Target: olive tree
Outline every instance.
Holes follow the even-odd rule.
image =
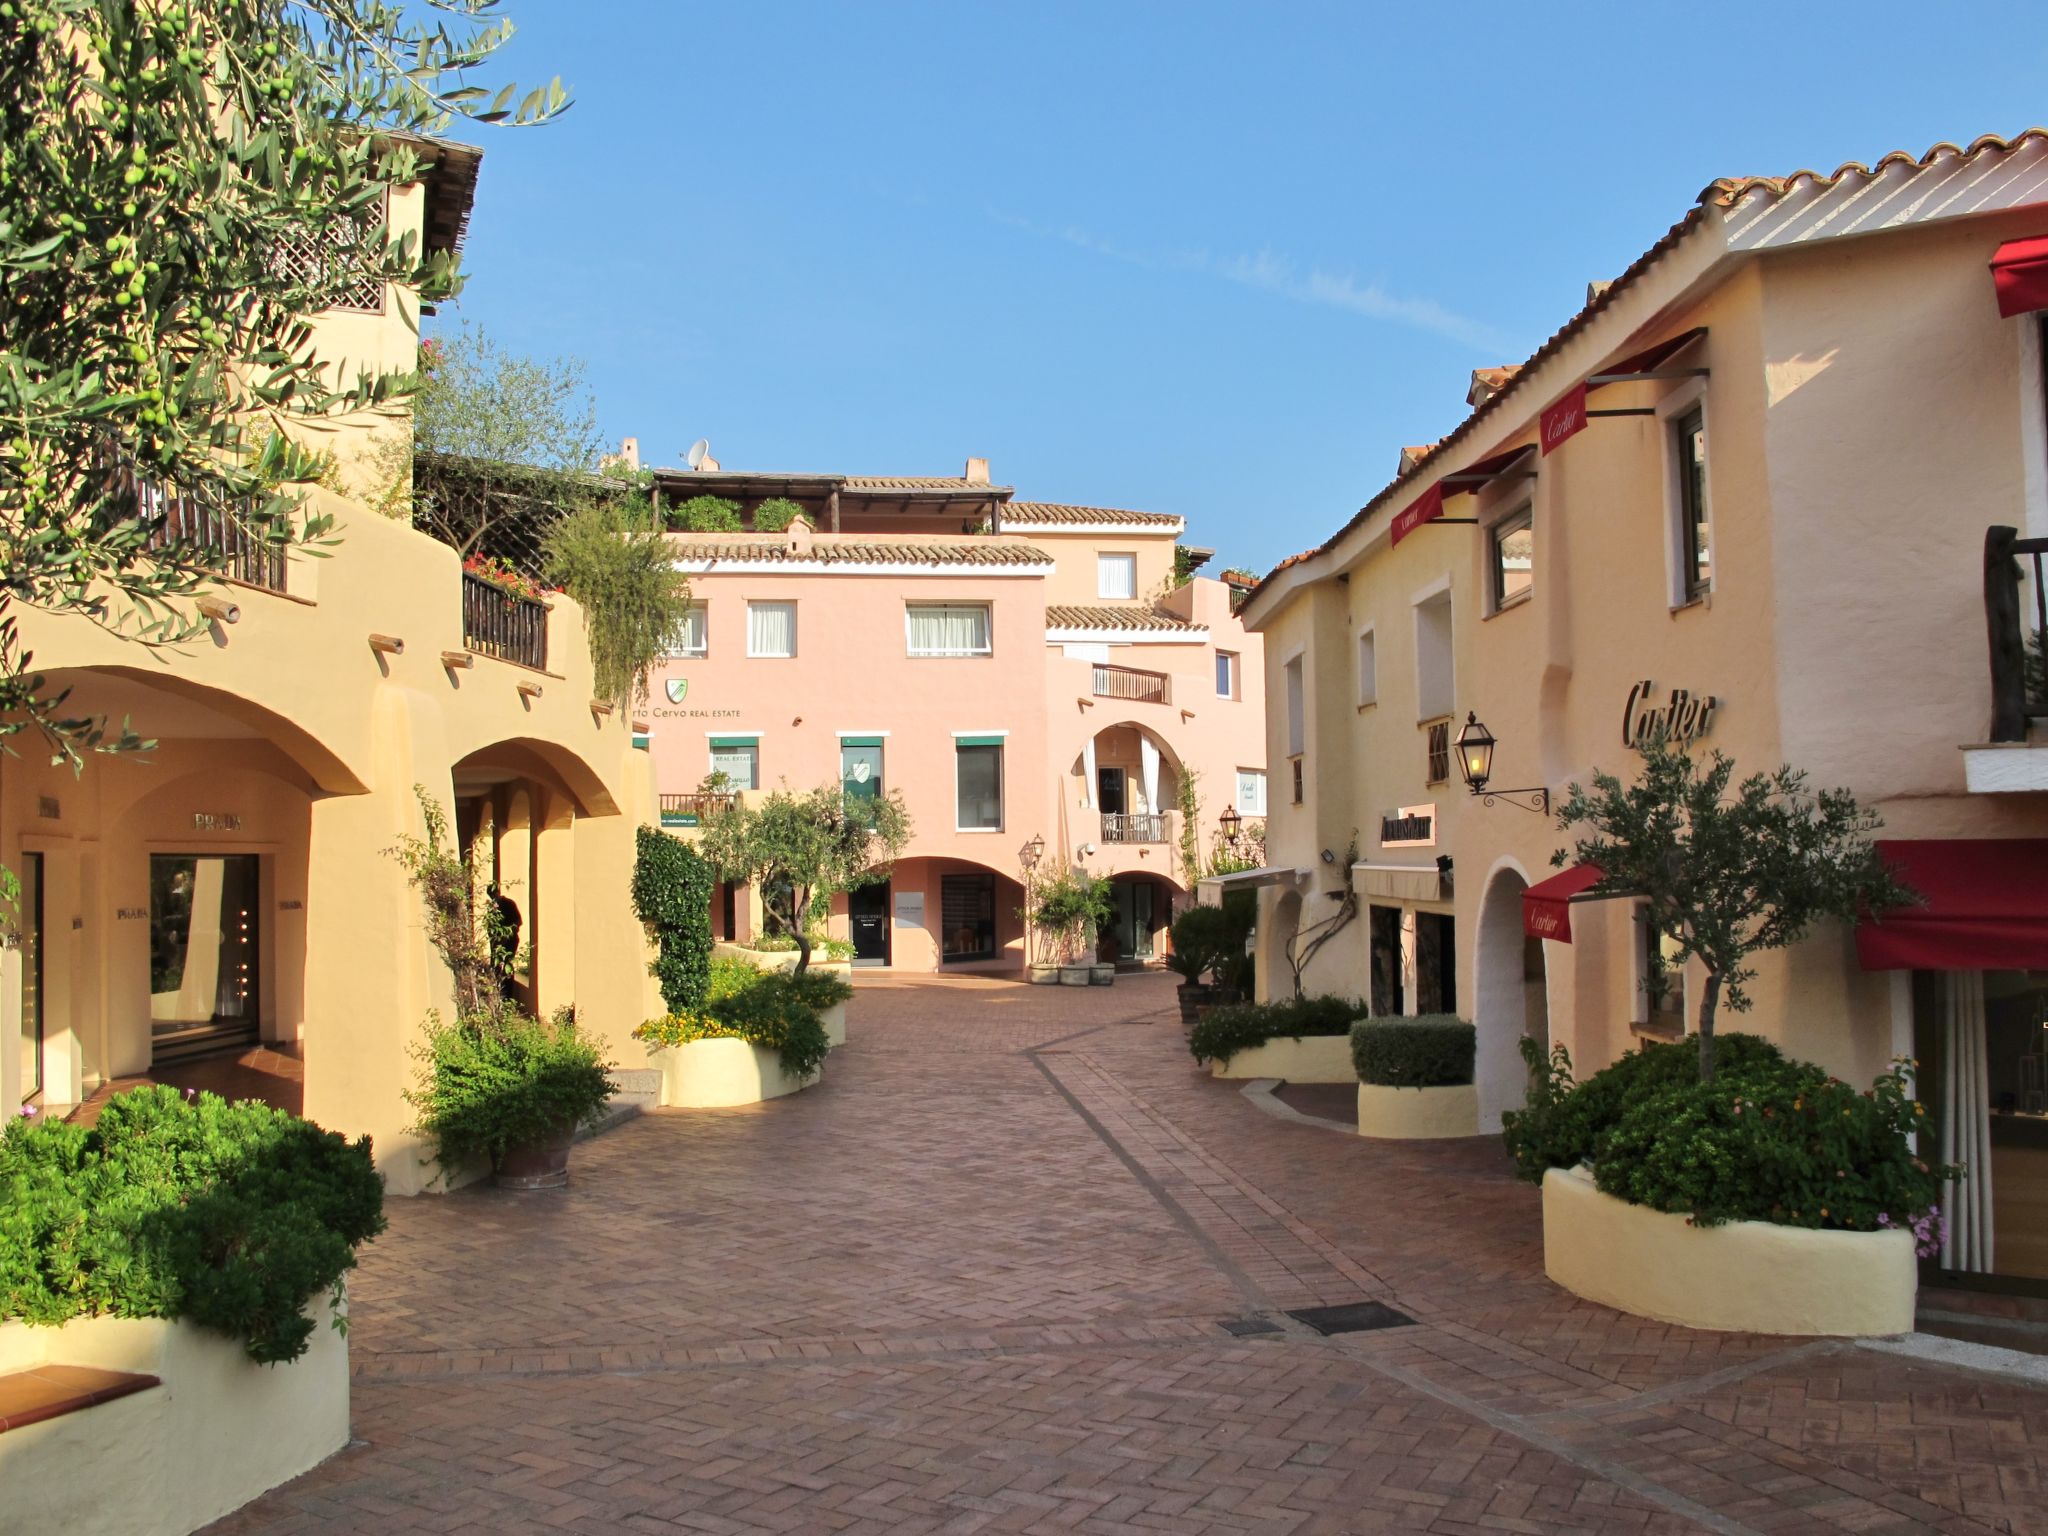
[[[804,793],[776,790],[755,806],[740,805],[707,820],[699,849],[726,881],[758,884],[772,911],[798,943],[798,975],[807,970],[812,950],[807,924],[815,903],[887,879],[894,860],[911,837],[911,822],[898,794],[851,796],[835,783]]]
[[[1788,766],[1735,781],[1735,763],[1717,750],[1704,763],[1660,733],[1638,745],[1642,770],[1633,785],[1597,771],[1590,791],[1572,783],[1558,815],[1560,828],[1584,825],[1591,833],[1552,857],[1554,866],[1574,861],[1602,872],[1593,894],[1636,896],[1644,903],[1650,928],[1673,944],[1668,956],[1654,943],[1648,956],[1653,990],[1665,985],[1666,967],[1698,959],[1706,972],[1697,1025],[1701,1079],[1714,1077],[1714,1024],[1724,992],[1730,1011],[1747,1011],[1754,954],[1795,944],[1821,920],[1846,920],[1911,903],[1915,897],[1893,878],[1870,838],[1882,822],[1844,790],[1809,791],[1805,774]]]

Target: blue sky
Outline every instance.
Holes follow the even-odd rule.
[[[672,464],[702,435],[726,468],[952,475],[974,453],[1022,497],[1180,512],[1196,541],[1257,570],[1320,539],[1391,477],[1399,444],[1437,438],[1458,421],[1470,368],[1522,359],[1580,305],[1587,280],[1612,276],[1675,221],[1713,177],[1817,168],[2048,121],[2048,34],[1957,8],[1877,4],[1440,6],[1160,3],[682,3],[678,0],[507,0],[521,33],[504,57],[522,83],[559,72],[578,102],[560,122],[534,131],[471,130],[488,151],[466,257],[472,278],[457,313],[517,350],[584,357],[607,431]]]

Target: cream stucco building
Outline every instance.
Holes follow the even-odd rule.
[[[1261,989],[1350,992],[1379,1012],[1458,1011],[1478,1023],[1481,1118],[1491,1128],[1523,1095],[1522,1037],[1564,1043],[1581,1073],[1697,1023],[1698,975],[1656,1009],[1644,985],[1646,936],[1628,900],[1573,901],[1574,873],[1532,894],[1567,843],[1551,817],[1514,806],[1633,763],[1628,741],[1652,713],[1749,771],[1791,762],[1820,786],[1845,786],[1883,817],[1887,852],[1927,904],[1875,928],[1832,927],[1761,961],[1753,1012],[1721,1016],[1857,1083],[1914,1054],[1944,1152],[1972,1168],[1952,1192],[1946,1270],[2048,1278],[2048,746],[2018,648],[2035,626],[2048,524],[2048,424],[2037,238],[2048,233],[2048,137],[2037,131],[1817,174],[1723,180],[1519,367],[1476,372],[1462,417],[1439,443],[1403,452],[1399,476],[1326,541],[1268,574],[1243,611],[1265,644],[1274,789],[1259,933]],[[1528,791],[1485,803],[1466,790],[1450,749],[1469,716],[1497,737],[1491,788]]]
[[[516,905],[530,956],[517,977],[522,999],[543,1013],[570,1003],[624,1065],[640,1065],[628,1033],[657,1007],[628,893],[636,826],[654,820],[653,774],[624,717],[595,700],[580,611],[564,596],[528,602],[467,576],[453,550],[358,503],[321,489],[308,508],[335,514],[338,543],[322,557],[238,547],[209,603],[210,631],[186,645],[147,649],[78,618],[19,611],[22,642],[75,713],[104,714],[157,743],[147,752],[93,757],[80,775],[29,756],[0,759],[0,861],[23,878],[19,943],[0,951],[0,1102],[59,1111],[103,1084],[204,1052],[267,1042],[304,1063],[303,1111],[325,1127],[375,1135],[379,1163],[395,1193],[421,1189],[436,1173],[410,1129],[411,1048],[429,1009],[451,1010],[449,976],[423,935],[421,903],[388,850],[423,826],[416,786],[444,810],[473,863]],[[411,293],[377,286],[314,320],[318,355],[340,367],[410,367],[416,345]],[[459,242],[475,181],[477,151],[430,145],[423,183],[393,194],[391,222],[442,249]],[[376,435],[404,429],[402,416],[320,423],[315,440],[345,468],[361,467]]]

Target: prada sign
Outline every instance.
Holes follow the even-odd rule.
[[[1429,847],[1435,845],[1434,804],[1400,808],[1396,814],[1381,817],[1380,846],[1385,847]]]
[[[1687,742],[1707,735],[1720,702],[1714,695],[1694,695],[1683,689],[1674,690],[1666,703],[1659,705],[1654,698],[1654,683],[1644,680],[1631,687],[1624,713],[1622,739],[1624,746],[1634,747],[1649,740],[1661,730],[1672,742]]]

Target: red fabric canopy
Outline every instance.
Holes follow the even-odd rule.
[[[1392,525],[1391,542],[1396,545],[1416,529],[1442,515],[1444,494],[1442,483],[1431,484],[1427,491],[1395,517]]]
[[[1391,529],[1391,542],[1397,544],[1418,528],[1442,516],[1445,498],[1478,490],[1532,450],[1533,445],[1523,444],[1477,462],[1464,469],[1444,476],[1394,518]]]
[[[1572,939],[1569,910],[1569,902],[1594,887],[1605,877],[1602,870],[1592,865],[1574,865],[1529,887],[1522,895],[1525,933],[1530,936],[1570,943]]]
[[[1929,970],[2048,969],[2048,840],[1983,840],[1883,840],[1877,846],[1896,878],[1919,895],[1921,903],[1864,920],[1857,930],[1858,955],[1865,970],[1924,969]]]
[[[2048,237],[2034,237],[2004,243],[1996,250],[1990,264],[2000,313],[2005,318],[2048,308]]]
[[[1707,334],[1707,327],[1694,328],[1659,342],[1608,367],[1597,370],[1591,379],[1605,381],[1616,381],[1619,376],[1653,371]]]

